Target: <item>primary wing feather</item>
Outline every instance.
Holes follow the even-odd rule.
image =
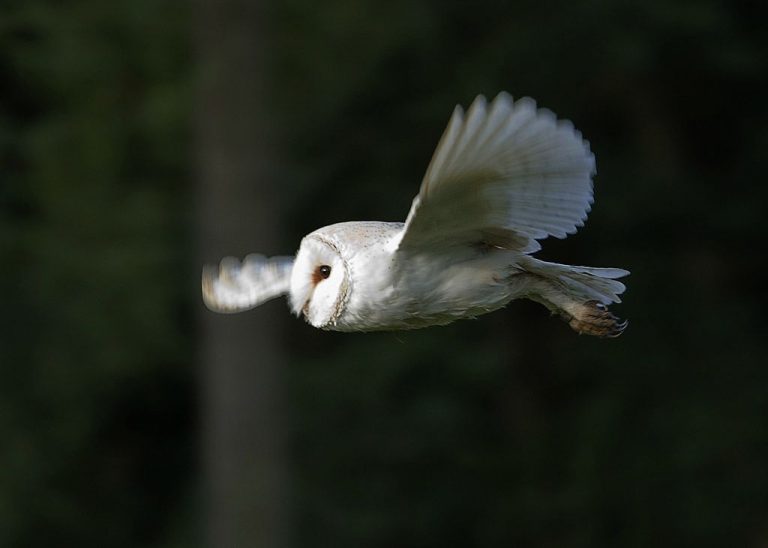
[[[551,111],[536,108],[534,100],[524,98],[514,102],[507,93],[500,93],[489,106],[481,95],[475,100],[466,114],[457,106],[438,145],[407,219],[398,248],[412,250],[487,241],[494,245],[527,252],[536,251],[539,247],[535,240],[552,236],[564,238],[582,226],[592,204],[592,177],[595,172],[595,161],[588,144],[570,122],[557,120]]]
[[[281,257],[269,258],[259,255],[249,255],[242,262],[230,256],[222,260],[219,266],[209,265],[204,267],[202,277],[202,293],[205,304],[212,310],[219,312],[238,312],[252,308],[288,292],[293,261],[293,257]]]

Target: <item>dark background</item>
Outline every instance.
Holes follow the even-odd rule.
[[[145,0],[25,0],[0,6],[0,288],[0,546],[205,546],[768,546],[768,364],[764,270],[768,159],[768,13],[763,2],[642,0],[421,2]],[[200,263],[228,255],[293,253],[302,235],[322,225],[348,220],[403,220],[453,105],[502,91],[529,96],[575,124],[590,141],[598,163],[593,211],[585,228],[565,241],[547,240],[539,257],[560,262],[628,268],[627,294],[615,311],[632,323],[617,341],[580,337],[538,305],[522,301],[479,319],[409,333],[325,334],[292,317],[281,299],[241,317],[215,316],[204,309],[199,294]],[[224,348],[259,375],[219,385],[215,378],[229,361],[217,348]],[[247,457],[262,438],[273,444],[254,462]],[[249,499],[226,496],[225,482],[239,486]],[[226,424],[246,425],[228,437],[216,438]],[[236,178],[225,174],[245,161]]]

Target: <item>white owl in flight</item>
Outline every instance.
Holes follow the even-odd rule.
[[[607,310],[608,304],[617,303],[626,286],[616,280],[628,274],[628,270],[564,265],[542,261],[530,256],[541,248],[537,240],[552,236],[563,239],[583,225],[593,200],[592,179],[596,163],[587,143],[568,121],[558,121],[551,111],[536,108],[535,102],[527,97],[516,101],[502,92],[490,104],[480,95],[466,113],[457,105],[433,156],[405,222],[346,222],[323,227],[304,237],[295,257],[268,258],[250,254],[242,263],[234,258],[223,259],[219,267],[208,266],[203,269],[202,292],[207,307],[218,312],[240,312],[287,293],[292,310],[318,329],[342,331],[400,330],[440,325],[494,311],[519,298],[534,300],[565,319],[576,332],[604,337],[617,337],[627,326]]]

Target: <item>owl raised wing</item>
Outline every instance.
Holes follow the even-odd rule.
[[[552,111],[536,108],[535,102],[528,97],[513,102],[511,95],[501,92],[489,106],[483,96],[478,96],[465,115],[461,107],[457,105],[431,160],[419,192],[413,202],[398,249],[403,252],[436,251],[442,248],[477,243],[530,253],[541,248],[536,240],[552,236],[563,238],[584,224],[592,202],[592,177],[595,173],[595,161],[588,144],[568,121],[558,121]]]
[[[225,257],[218,267],[209,264],[203,269],[202,280],[202,289],[203,299],[207,307],[214,311],[224,313],[235,313],[253,308],[267,301],[285,294],[289,291],[293,257],[281,257],[267,258],[261,255],[250,254],[242,262],[233,257]]]

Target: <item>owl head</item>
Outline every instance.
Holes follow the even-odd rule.
[[[350,291],[350,279],[349,266],[342,256],[342,251],[334,238],[325,237],[322,233],[315,232],[304,238],[297,253],[291,274],[290,287],[290,301],[292,310],[297,316],[303,314],[306,320],[316,328],[332,327],[344,312]]]

